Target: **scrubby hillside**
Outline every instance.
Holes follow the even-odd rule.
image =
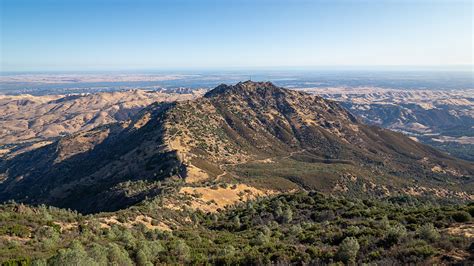
[[[303,187],[312,189],[331,190],[352,190],[356,188],[362,193],[369,192],[386,194],[403,191],[422,194],[437,184],[446,188],[446,184],[470,184],[474,171],[474,166],[470,163],[454,159],[434,149],[416,142],[401,134],[375,127],[366,126],[355,119],[351,114],[334,102],[301,92],[282,89],[270,83],[243,82],[234,86],[222,85],[207,93],[204,98],[197,101],[181,102],[171,112],[173,118],[167,126],[173,134],[170,139],[173,147],[187,164],[201,169],[191,180],[213,179],[215,178],[227,180],[235,178],[260,187],[281,190]],[[457,192],[440,190],[436,193],[448,196]],[[460,197],[469,198],[469,194],[458,191]]]
[[[359,200],[352,197],[334,197],[312,192],[306,193],[286,194],[268,198],[263,198],[217,213],[206,213],[191,210],[187,204],[182,204],[180,211],[163,208],[164,203],[160,197],[122,211],[84,216],[73,212],[44,206],[33,208],[18,204],[0,205],[0,262],[9,265],[27,265],[32,261],[37,265],[96,265],[219,264],[242,264],[246,265],[291,264],[369,263],[380,265],[417,264],[443,264],[463,263],[470,266],[473,262],[473,248],[474,232],[470,214],[474,214],[474,206],[443,204],[418,200],[411,197],[391,197],[381,200]]]

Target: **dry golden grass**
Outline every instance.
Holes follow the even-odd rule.
[[[465,224],[455,224],[446,229],[446,232],[452,235],[458,235],[473,239],[474,239],[474,223],[467,223]]]
[[[227,186],[226,188],[220,187],[213,188],[209,187],[184,187],[180,189],[179,193],[186,194],[194,196],[194,200],[192,202],[190,208],[197,209],[208,212],[215,212],[219,209],[222,209],[228,206],[254,199],[258,197],[271,195],[275,193],[274,191],[257,189],[257,188],[249,186],[245,184],[240,184],[233,186]]]
[[[185,179],[187,183],[196,183],[207,180],[210,178],[208,174],[204,171],[203,170],[198,168],[191,164],[187,166],[187,172],[186,179]]]
[[[101,228],[109,228],[113,225],[115,224],[123,226],[127,228],[130,228],[137,224],[142,224],[147,228],[152,230],[159,229],[157,230],[167,231],[171,231],[170,227],[161,221],[156,225],[152,225],[153,218],[143,215],[137,215],[134,220],[123,222],[118,221],[116,216],[112,216],[103,218],[100,219],[100,224]]]

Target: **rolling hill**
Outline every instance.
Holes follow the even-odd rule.
[[[113,92],[88,93],[65,95],[45,95],[41,96],[23,95],[0,95],[0,140],[0,157],[12,157],[23,152],[51,143],[59,137],[66,136],[77,132],[91,130],[99,126],[127,120],[145,107],[155,102],[168,102],[194,98],[202,94],[200,90],[182,92],[178,89],[169,92],[159,91],[133,90]]]

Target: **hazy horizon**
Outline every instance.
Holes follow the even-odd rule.
[[[379,65],[339,65],[317,66],[294,66],[290,67],[282,66],[244,67],[229,67],[198,68],[188,68],[184,67],[178,68],[120,68],[92,69],[84,68],[80,69],[30,70],[5,70],[0,71],[0,75],[29,74],[49,74],[60,73],[69,74],[73,73],[84,74],[103,74],[112,73],[135,74],[177,73],[198,73],[219,72],[223,73],[230,72],[275,72],[279,71],[286,72],[316,72],[320,71],[353,72],[422,72],[426,71],[431,72],[474,72],[474,64],[466,65]]]

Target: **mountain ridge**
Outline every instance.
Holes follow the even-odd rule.
[[[222,84],[196,100],[153,104],[142,110],[132,119],[125,122],[113,124],[78,133],[41,148],[2,162],[0,168],[3,178],[0,184],[0,200],[14,199],[23,202],[38,204],[42,203],[71,208],[84,212],[111,211],[123,208],[162,193],[164,189],[161,182],[185,181],[184,185],[203,186],[210,182],[243,183],[263,190],[288,191],[295,189],[320,190],[324,192],[384,195],[388,193],[434,193],[444,188],[443,197],[465,199],[472,198],[472,178],[474,167],[469,163],[452,158],[436,150],[416,142],[401,134],[362,124],[348,111],[335,102],[302,92],[284,89],[267,82],[246,81],[232,86]],[[124,185],[140,188],[130,194]]]

